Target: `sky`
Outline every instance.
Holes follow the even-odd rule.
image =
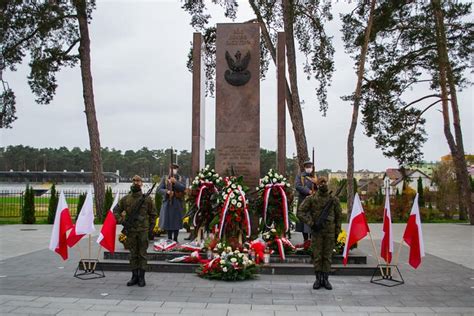
[[[190,16],[181,9],[180,1],[112,1],[98,0],[90,26],[92,71],[96,109],[102,147],[124,150],[141,148],[158,149],[173,147],[179,149],[191,150],[191,137],[192,75],[186,68],[187,56],[194,31],[189,24]],[[89,148],[89,143],[82,94],[82,86],[79,67],[63,69],[57,76],[58,87],[54,100],[48,105],[37,105],[27,83],[28,68],[25,60],[17,71],[4,73],[4,77],[16,94],[18,119],[13,124],[13,129],[0,129],[0,146],[18,145],[56,148],[61,146]],[[335,49],[335,71],[331,85],[328,90],[329,109],[325,118],[321,115],[314,90],[316,86],[315,80],[308,81],[300,66],[298,73],[300,97],[304,100],[303,113],[309,152],[315,147],[317,169],[345,170],[347,165],[346,148],[347,138],[352,112],[351,104],[339,98],[354,91],[356,83],[354,63],[344,51],[339,13],[349,11],[353,5],[341,2],[334,2],[333,7],[334,20],[327,24],[327,32],[332,36]],[[261,148],[276,150],[276,68],[271,64],[265,80],[261,82],[260,104],[261,108]],[[364,135],[363,128],[359,123],[355,138],[355,170],[365,169],[379,171],[398,166],[395,160],[385,158],[372,139]],[[428,140],[423,147],[425,161],[435,161],[450,152],[442,128],[442,118],[439,105],[426,113]],[[458,93],[465,152],[474,153],[473,128],[473,87]],[[215,141],[215,98],[206,98],[206,148],[213,148]],[[255,18],[246,0],[240,2],[236,22],[242,22]],[[291,157],[297,152],[289,116],[287,113],[287,156]],[[223,16],[223,9],[210,5],[213,23],[232,22]],[[419,89],[411,92],[413,99],[425,95],[428,90]],[[302,55],[297,55],[297,63],[301,66],[304,60]]]

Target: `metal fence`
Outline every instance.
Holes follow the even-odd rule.
[[[0,190],[0,218],[14,218],[21,217],[21,213],[24,203],[24,190]],[[46,192],[39,195],[35,196],[34,203],[35,201],[35,217],[48,217],[48,209],[51,196],[50,192]],[[71,216],[75,217],[78,211],[77,208],[78,207],[79,195],[86,193],[86,191],[76,190],[65,190],[64,193],[69,209]],[[119,194],[119,197],[125,196],[128,192],[128,190],[125,190],[116,192],[112,194]]]

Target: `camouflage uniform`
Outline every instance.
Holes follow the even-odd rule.
[[[322,190],[318,182],[318,189],[317,193],[305,199],[298,209],[297,215],[300,220],[312,227],[312,246],[314,268],[318,283],[326,288],[331,287],[327,279],[328,272],[330,271],[335,242],[341,230],[341,217],[342,211],[338,198],[330,195],[327,191],[327,186],[324,179],[322,179],[326,188]],[[320,231],[316,231],[314,225],[316,221],[319,217],[325,205],[331,198],[332,204],[329,211],[326,223]],[[319,288],[316,283],[315,281],[315,288]],[[327,281],[327,286],[325,284]]]
[[[153,225],[157,216],[157,212],[154,204],[151,198],[147,197],[138,211],[139,213],[135,221],[128,230],[127,235],[126,244],[130,252],[130,264],[133,274],[132,278],[133,282],[128,282],[137,284],[139,278],[143,278],[143,284],[144,282],[144,274],[147,264],[148,234],[149,230]],[[121,199],[115,207],[113,211],[118,223],[120,224],[126,221],[131,214],[132,210],[143,195],[142,190],[130,193]],[[135,285],[133,284],[127,284],[128,285]]]

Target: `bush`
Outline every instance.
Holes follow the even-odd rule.
[[[112,189],[111,187],[107,187],[105,194],[104,203],[104,209],[101,215],[99,216],[97,216],[100,222],[103,222],[105,219],[107,215],[107,213],[110,209],[113,203],[114,198],[113,196]]]
[[[24,195],[24,204],[22,210],[22,223],[25,224],[32,224],[36,223],[35,212],[34,191],[32,187],[29,187],[28,184],[25,192]]]
[[[382,222],[383,218],[384,206],[376,205],[366,205],[364,207],[364,211],[368,222]]]
[[[160,193],[158,189],[156,189],[155,196],[155,200],[154,200],[156,208],[159,216],[160,212],[162,204],[163,197]]]
[[[51,194],[48,207],[48,212],[47,223],[49,224],[53,224],[55,219],[56,212],[58,201],[58,195],[54,184],[53,184],[50,191]]]
[[[75,220],[77,221],[79,215],[82,207],[86,199],[86,193],[81,193],[78,198],[77,211]]]

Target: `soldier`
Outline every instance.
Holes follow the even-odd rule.
[[[295,183],[295,187],[298,192],[298,207],[306,197],[315,193],[316,191],[316,178],[313,174],[313,163],[309,160],[304,162],[304,171],[297,175]],[[306,224],[302,222],[297,222],[295,231],[302,232],[304,242],[310,238],[311,228]]]
[[[331,291],[332,287],[328,279],[328,274],[330,271],[335,243],[341,230],[341,218],[342,210],[338,198],[331,195],[328,192],[327,180],[321,177],[318,181],[317,193],[311,196],[302,203],[298,209],[297,215],[300,220],[309,225],[312,229],[312,241],[313,261],[316,279],[313,285],[313,289],[318,289],[322,286]],[[327,217],[324,219],[320,217],[324,208],[328,208]],[[322,227],[315,226],[319,219],[323,223]]]
[[[117,205],[113,209],[114,214],[118,223],[122,224],[129,221],[129,216],[134,216],[135,221],[128,223],[126,244],[130,252],[130,264],[132,271],[132,277],[126,286],[132,286],[137,284],[141,287],[146,286],[145,277],[145,271],[147,264],[148,234],[150,229],[155,221],[157,214],[156,208],[151,198],[147,196],[139,209],[140,201],[144,196],[141,189],[143,184],[141,177],[136,174],[132,179],[131,192],[121,199]],[[135,215],[132,215],[136,212],[139,212]]]
[[[184,208],[183,203],[184,192],[186,188],[183,177],[178,174],[179,166],[176,164],[172,164],[170,169],[172,170],[169,175],[163,178],[158,188],[159,191],[164,197],[163,203],[160,212],[160,218],[159,222],[160,228],[167,231],[168,235],[168,239],[172,239],[177,242],[179,231],[183,226],[183,212]]]

